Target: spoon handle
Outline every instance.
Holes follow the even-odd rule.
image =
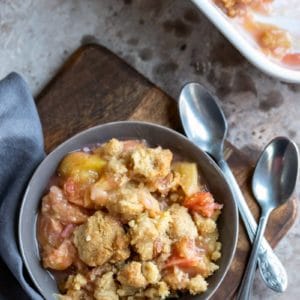
[[[263,238],[259,251],[258,257],[260,272],[263,279],[266,285],[273,290],[277,292],[283,292],[287,287],[287,275],[285,270],[283,266],[278,258],[275,254],[270,246],[267,241]],[[225,160],[221,159],[217,161],[219,166],[225,175],[226,178],[233,193],[235,199],[242,219],[245,225],[250,241],[253,243],[257,226],[256,222],[246,202],[238,185],[234,176]]]
[[[250,257],[241,283],[237,297],[237,300],[246,300],[250,299],[251,291],[257,264],[257,259],[260,245],[262,241],[267,223],[269,214],[269,212],[265,213],[264,212],[261,218],[260,217],[258,228],[255,237]]]

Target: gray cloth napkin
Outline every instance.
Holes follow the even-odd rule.
[[[21,257],[18,245],[17,229],[18,223],[19,210],[24,190],[29,179],[37,165],[44,158],[43,138],[41,126],[40,122],[33,99],[26,83],[17,73],[12,73],[0,82],[0,298],[7,299],[30,299],[39,300],[43,299],[35,290],[26,273],[25,267]]]

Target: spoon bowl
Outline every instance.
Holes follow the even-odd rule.
[[[261,206],[272,208],[274,208],[286,202],[290,197],[294,190],[298,171],[298,151],[295,143],[284,137],[277,137],[270,142],[263,152],[258,161],[255,170],[252,181],[252,190],[255,197]]]
[[[197,83],[189,83],[182,88],[179,99],[179,108],[181,120],[187,136],[203,150],[209,153],[214,157],[222,155],[224,140],[227,134],[227,123],[223,112],[217,103],[204,87]],[[201,122],[198,121],[201,116]]]

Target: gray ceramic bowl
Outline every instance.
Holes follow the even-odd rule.
[[[47,299],[54,299],[53,293],[58,293],[56,283],[50,273],[43,269],[40,263],[38,247],[36,236],[36,220],[41,198],[44,193],[50,177],[54,174],[57,167],[64,155],[71,151],[81,148],[86,145],[102,143],[114,137],[120,139],[144,139],[148,141],[151,146],[160,145],[181,154],[185,159],[197,162],[198,166],[205,178],[210,190],[218,201],[224,204],[221,216],[218,221],[218,225],[220,233],[220,239],[223,245],[222,250],[222,257],[218,262],[220,269],[216,272],[208,279],[209,287],[205,293],[199,296],[185,296],[181,299],[206,299],[210,298],[220,284],[229,268],[235,251],[238,233],[238,216],[237,209],[228,185],[213,160],[182,135],[174,131],[164,127],[148,123],[138,122],[114,122],[91,128],[73,137],[62,144],[46,157],[36,170],[26,190],[20,212],[19,227],[19,240],[21,252],[26,266],[33,281],[40,293]]]

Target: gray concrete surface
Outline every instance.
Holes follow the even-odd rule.
[[[238,147],[255,159],[264,145],[274,136],[285,135],[291,137],[300,145],[300,105],[300,85],[285,84],[263,74],[247,62],[188,0],[71,0],[67,1],[53,0],[0,0],[0,79],[13,70],[21,73],[27,80],[35,96],[51,78],[69,55],[82,44],[93,42],[100,43],[113,51],[173,97],[177,97],[180,87],[186,82],[194,80],[204,83],[219,96],[230,126],[229,140]],[[298,270],[300,266],[300,244],[299,235],[300,223],[298,220],[292,229],[276,248],[276,252],[286,267],[289,277],[289,287],[285,294],[276,294],[266,288],[257,273],[255,283],[253,299],[298,299],[300,294],[300,276]]]

